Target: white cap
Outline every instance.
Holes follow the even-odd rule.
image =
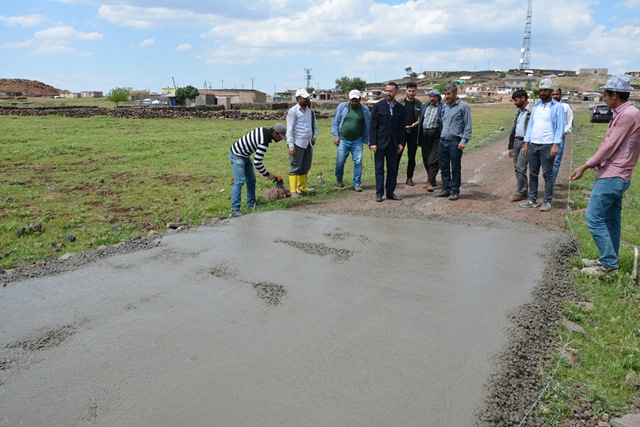
[[[295,94],[295,97],[298,98],[298,97],[309,98],[310,96],[308,92],[304,89],[298,89]]]
[[[551,79],[542,79],[539,84],[539,89],[546,89],[557,90],[558,88],[558,86],[553,83]]]
[[[348,96],[350,100],[351,99],[360,99],[361,97],[361,93],[359,90],[355,89],[350,91]]]

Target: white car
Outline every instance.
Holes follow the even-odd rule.
[[[162,103],[162,101],[155,99],[157,100],[152,101],[151,104],[154,105],[161,105]]]

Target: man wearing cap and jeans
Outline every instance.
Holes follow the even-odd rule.
[[[318,133],[318,129],[314,113],[310,107],[310,94],[304,89],[298,89],[295,94],[296,100],[296,105],[289,110],[286,117],[287,123],[287,141],[289,149],[290,167],[290,174],[289,172],[291,197],[298,197],[304,194],[312,194],[315,190],[307,188],[307,176],[312,164],[313,149]]]
[[[551,204],[553,193],[553,164],[564,134],[564,110],[561,104],[551,97],[551,92],[557,88],[550,79],[542,79],[539,85],[539,99],[534,105],[527,128],[521,153],[528,157],[529,163],[529,199],[523,202],[519,206],[525,208],[538,207],[537,199],[538,193],[538,178],[541,167],[545,183],[543,203],[540,207],[540,211],[545,212],[551,210]]]
[[[277,142],[286,139],[286,129],[281,123],[277,123],[271,128],[261,127],[254,129],[238,140],[231,147],[229,153],[234,179],[231,198],[232,202],[232,217],[239,217],[243,215],[240,210],[241,204],[241,193],[243,185],[246,183],[247,187],[247,206],[251,208],[255,207],[256,201],[255,189],[256,179],[253,169],[253,165],[264,176],[274,181],[277,180],[277,176],[267,171],[262,162],[271,141]],[[255,153],[252,166],[250,155]]]
[[[623,195],[629,187],[632,173],[640,155],[640,111],[628,101],[632,88],[628,77],[621,75],[613,76],[602,88],[605,102],[612,111],[612,118],[608,126],[604,141],[593,156],[571,173],[570,180],[579,180],[588,168],[598,168],[596,181],[592,190],[585,216],[585,220],[599,251],[599,260],[583,259],[584,268],[580,272],[592,276],[601,276],[616,273],[618,269],[618,259],[621,236],[621,218]]]
[[[427,184],[423,187],[429,192],[433,192],[436,185],[436,178],[439,170],[438,159],[438,147],[440,136],[442,129],[442,122],[441,115],[443,106],[441,94],[437,89],[432,89],[427,94],[429,97],[429,102],[422,105],[419,115],[418,133],[417,142],[421,146],[423,162],[427,173]]]
[[[349,92],[349,100],[339,104],[332,119],[332,133],[334,137],[334,143],[337,147],[337,155],[335,171],[335,175],[340,188],[344,188],[343,176],[344,174],[344,165],[350,152],[354,163],[353,184],[354,191],[362,192],[361,184],[362,166],[363,144],[369,145],[370,111],[366,105],[361,105],[361,92],[355,89]]]

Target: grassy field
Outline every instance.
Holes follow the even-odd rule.
[[[232,142],[256,126],[270,126],[272,122],[209,120],[137,120],[100,117],[77,119],[57,117],[24,117],[0,116],[0,237],[0,266],[6,269],[58,257],[65,252],[78,252],[123,241],[151,230],[163,231],[167,222],[179,220],[197,226],[230,214],[229,196],[233,180],[227,154]],[[567,304],[565,316],[587,329],[586,335],[570,335],[561,326],[558,338],[559,346],[568,341],[577,360],[574,364],[556,359],[540,368],[549,376],[557,361],[561,365],[539,407],[552,426],[560,426],[580,401],[602,403],[602,412],[620,414],[627,410],[640,410],[640,289],[630,275],[633,257],[632,247],[624,246],[621,251],[621,273],[616,277],[598,280],[574,277],[582,299],[594,302],[593,311]],[[474,133],[470,150],[507,136],[514,109],[511,105],[496,106],[472,106]],[[312,184],[321,172],[327,184],[317,187],[318,193],[312,200],[343,196],[345,192],[334,189],[335,148],[330,131],[330,120],[319,120],[320,133],[310,177]],[[596,150],[604,136],[606,124],[589,124],[586,106],[576,107],[573,153],[567,152],[563,161],[579,165]],[[595,174],[590,170],[581,181],[571,183],[570,196],[574,210],[569,215],[570,229],[580,244],[582,257],[596,258],[598,253],[585,226],[582,211],[588,200],[583,191],[592,188]],[[640,192],[636,178],[640,172],[636,169],[633,183],[625,198],[622,240],[629,245],[640,245],[640,214],[637,203]],[[275,143],[264,158],[269,171],[286,176],[288,172],[288,157],[285,143]],[[260,210],[277,210],[308,201],[304,198],[261,204]],[[370,185],[374,182],[373,165],[370,154],[365,152],[363,182]],[[257,194],[262,194],[273,183],[258,177]],[[28,228],[34,221],[43,225],[40,232]],[[345,175],[352,174],[352,163],[347,162]]]

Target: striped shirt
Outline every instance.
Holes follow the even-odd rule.
[[[252,154],[255,153],[254,160],[254,164],[259,173],[264,176],[268,176],[269,174],[262,162],[263,158],[267,151],[269,144],[273,139],[269,128],[261,127],[254,129],[238,140],[230,147],[234,155],[247,158]]]
[[[439,127],[440,121],[441,119],[438,114],[438,105],[432,106],[434,105],[429,104],[426,108],[424,112],[424,116],[423,127],[425,129],[435,129]]]

